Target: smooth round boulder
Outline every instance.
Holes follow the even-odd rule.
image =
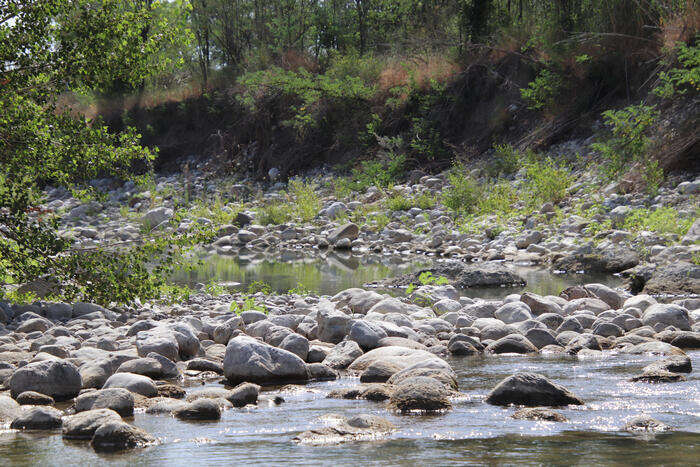
[[[661,432],[670,430],[670,427],[664,423],[654,419],[651,416],[644,414],[635,417],[628,421],[622,429],[625,431],[634,433],[645,432]]]
[[[550,409],[536,408],[524,408],[516,411],[512,416],[512,418],[520,420],[546,421],[559,422],[566,422],[567,418],[563,415]]]
[[[34,391],[25,391],[17,396],[16,401],[21,405],[41,405],[52,406],[55,402],[53,398],[44,394],[39,393]]]
[[[133,416],[134,406],[134,398],[131,392],[125,388],[113,387],[84,393],[78,396],[75,401],[75,408],[76,412],[82,412],[90,410],[105,408],[113,410],[123,417],[129,417]]]
[[[30,363],[16,370],[12,375],[8,384],[13,398],[26,391],[33,391],[50,396],[57,401],[67,400],[77,396],[82,388],[82,379],[76,366],[66,360],[54,359]]]
[[[663,328],[671,326],[684,331],[690,331],[691,327],[690,318],[687,310],[679,305],[671,304],[662,304],[658,303],[650,306],[646,310],[642,316],[642,323],[652,327],[656,330],[658,325]]]
[[[582,401],[567,389],[562,386],[552,382],[542,375],[534,373],[521,372],[510,376],[501,381],[487,396],[486,402],[493,405],[507,405],[511,404],[529,406],[550,406],[583,405]]]
[[[176,418],[184,420],[205,420],[209,421],[214,420],[219,420],[221,417],[221,410],[218,404],[211,399],[202,398],[186,404],[173,412],[173,414]]]
[[[159,395],[158,390],[153,380],[146,376],[130,373],[115,373],[114,375],[110,376],[104,384],[103,389],[114,388],[123,388],[140,395],[147,397],[155,397]]]
[[[94,433],[90,443],[93,449],[97,452],[118,452],[145,446],[155,442],[155,438],[143,430],[128,424],[121,421],[111,421],[100,426]]]
[[[401,413],[406,413],[414,411],[426,412],[443,411],[451,408],[451,403],[449,399],[450,393],[446,386],[434,378],[422,376],[407,378],[397,385],[390,399],[390,405]]]
[[[522,354],[537,353],[538,349],[524,336],[519,334],[510,334],[488,345],[485,350],[486,353],[495,354],[515,353]]]
[[[243,382],[264,383],[273,384],[283,382],[299,382],[308,380],[308,373],[304,361],[291,352],[273,347],[248,336],[237,336],[229,341],[224,360],[224,375],[233,385]]]
[[[379,341],[384,338],[388,337],[387,332],[377,324],[362,320],[357,320],[351,325],[348,337],[349,340],[357,342],[362,349],[366,351],[379,347]]]
[[[111,409],[96,409],[83,412],[73,415],[64,418],[63,423],[62,436],[67,439],[91,439],[97,429],[101,426],[109,422],[122,422],[121,416]]]
[[[52,407],[39,406],[25,408],[19,416],[12,421],[10,428],[22,430],[50,430],[62,427],[62,412]]]

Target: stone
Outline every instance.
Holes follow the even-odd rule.
[[[630,378],[629,382],[661,383],[681,382],[688,380],[685,376],[662,369],[653,368],[645,370],[643,374]]]
[[[388,337],[387,333],[378,324],[363,320],[357,320],[352,325],[348,334],[348,339],[357,342],[360,347],[365,351],[371,350],[375,348],[379,347],[379,341],[384,338]]]
[[[78,369],[71,363],[65,360],[56,359],[31,363],[14,371],[8,383],[13,398],[26,391],[33,391],[50,396],[58,402],[76,397],[82,388],[82,380]]]
[[[385,383],[391,376],[400,371],[403,367],[387,361],[378,360],[370,364],[360,375],[360,381],[364,383]]]
[[[13,399],[5,395],[0,395],[0,422],[11,422],[15,418],[21,413],[21,406]]]
[[[549,345],[556,345],[558,344],[555,338],[552,333],[544,329],[534,328],[526,331],[524,335],[527,340],[529,341],[539,350]]]
[[[497,309],[494,315],[495,318],[500,320],[507,324],[512,324],[532,319],[532,315],[530,311],[529,306],[522,302],[511,302],[503,305]]]
[[[487,346],[485,350],[486,353],[494,354],[515,353],[520,354],[537,353],[538,349],[524,336],[519,334],[511,334],[501,338]]]
[[[130,373],[115,373],[107,379],[102,389],[117,388],[124,388],[131,392],[147,397],[155,397],[159,395],[157,387],[151,378],[142,375]]]
[[[628,421],[622,429],[625,431],[634,433],[643,432],[661,432],[670,430],[670,427],[662,422],[654,419],[648,415],[639,415]]]
[[[328,240],[330,244],[335,244],[341,239],[347,239],[351,241],[357,239],[359,235],[359,228],[356,224],[352,223],[347,223],[342,225],[331,231],[331,232],[328,236]]]
[[[257,402],[260,389],[260,386],[252,383],[241,383],[230,391],[229,395],[225,398],[235,407],[242,407],[249,404],[256,404]]]
[[[684,308],[674,304],[657,304],[648,307],[642,316],[642,324],[654,327],[659,324],[665,327],[672,326],[678,329],[687,331],[691,330],[689,312]]]
[[[119,421],[113,421],[101,425],[94,433],[90,443],[93,449],[97,452],[117,452],[146,446],[146,445],[155,443],[155,438],[143,430],[123,422]]]
[[[149,405],[147,409],[146,408],[146,413],[155,415],[160,414],[172,414],[174,411],[187,405],[185,402],[176,399],[164,397],[159,397],[155,398],[149,399]]]
[[[363,352],[357,343],[353,341],[344,341],[335,345],[328,353],[322,363],[334,369],[345,369],[364,353]]]
[[[305,362],[291,352],[273,347],[248,336],[239,336],[230,340],[227,346],[224,361],[224,376],[233,384],[244,382],[264,383],[297,382],[309,380]]]
[[[487,396],[486,402],[493,405],[508,405],[512,404],[530,406],[552,406],[583,405],[581,400],[564,387],[552,382],[542,375],[534,373],[521,372],[508,377],[501,381]]]
[[[394,429],[394,425],[388,421],[376,415],[360,414],[349,419],[339,416],[332,415],[332,425],[306,431],[301,433],[293,438],[295,442],[308,445],[320,445],[337,444],[345,442],[369,440],[375,440],[385,436]]]
[[[307,371],[310,381],[330,381],[338,379],[339,376],[337,371],[321,363],[312,363],[307,365]]]
[[[330,302],[325,301],[320,303],[318,313],[316,318],[318,327],[317,332],[318,339],[324,342],[339,343],[348,333],[352,324],[352,318],[341,311],[335,309]]]
[[[662,360],[646,366],[643,370],[644,374],[649,371],[661,370],[676,373],[688,373],[692,372],[692,365],[690,357],[686,355],[672,355]]]
[[[153,228],[159,225],[164,222],[169,220],[173,217],[174,213],[172,209],[164,207],[159,207],[150,210],[146,212],[142,218],[142,224],[147,228]]]
[[[173,414],[176,418],[184,420],[219,420],[221,417],[221,409],[217,403],[210,399],[201,398],[187,404],[173,411]]]
[[[11,429],[30,430],[51,430],[60,428],[62,425],[62,412],[52,407],[35,406],[25,408],[19,416],[13,420],[10,426]]]
[[[512,418],[522,420],[546,421],[557,422],[568,422],[567,418],[563,415],[550,409],[536,408],[524,408],[516,411],[512,416]]]
[[[471,343],[463,341],[456,341],[448,344],[448,350],[452,355],[459,356],[469,356],[478,354],[479,352]]]
[[[91,439],[97,429],[104,424],[111,422],[122,422],[121,416],[111,409],[95,409],[68,416],[64,418],[62,432],[64,438],[71,439]]]
[[[123,363],[117,369],[116,373],[131,373],[146,376],[155,379],[161,379],[174,378],[180,375],[174,362],[159,354],[151,353],[152,357],[147,357],[130,360]]]
[[[642,290],[645,294],[660,295],[666,294],[675,295],[700,294],[700,266],[684,261],[676,261],[672,263],[657,267],[644,285]]]
[[[55,401],[52,397],[33,391],[26,391],[21,393],[17,396],[16,401],[21,405],[44,405],[49,406],[54,405]]]
[[[542,297],[533,293],[526,292],[521,295],[520,300],[528,306],[530,311],[533,315],[538,316],[547,313],[553,313],[558,315],[562,315],[562,309],[560,305],[554,301],[545,297]]]
[[[219,374],[223,374],[223,366],[221,363],[211,360],[203,358],[195,358],[187,362],[187,370],[197,371],[201,371],[203,372],[208,371],[213,372]]]
[[[434,378],[417,376],[419,377],[408,378],[397,385],[390,399],[390,405],[394,408],[402,413],[417,411],[426,412],[443,411],[451,408],[451,403],[449,399],[450,392],[443,384]]]
[[[294,333],[290,333],[285,337],[279,345],[279,348],[290,352],[298,356],[301,360],[306,360],[309,352],[309,348],[310,348],[308,339],[298,334]]]
[[[132,394],[129,390],[122,388],[108,388],[84,393],[78,396],[75,401],[75,408],[76,412],[82,412],[91,410],[104,408],[113,410],[123,417],[129,417],[133,416],[134,406],[134,398]]]

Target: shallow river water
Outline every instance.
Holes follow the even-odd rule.
[[[136,413],[133,423],[160,438],[159,445],[120,455],[96,455],[86,442],[64,442],[59,434],[45,435],[21,433],[5,430],[0,435],[0,457],[3,465],[103,465],[106,461],[120,465],[399,465],[532,464],[563,465],[696,465],[700,456],[700,382],[695,369],[686,382],[663,384],[631,383],[625,380],[659,357],[606,354],[606,358],[593,360],[535,357],[451,358],[450,362],[458,375],[462,397],[454,401],[454,409],[446,414],[427,416],[393,414],[381,404],[368,401],[327,399],[326,394],[333,389],[359,383],[355,378],[272,390],[287,401],[279,406],[263,405],[253,408],[227,409],[219,422],[182,422],[167,416],[154,416]],[[585,405],[559,410],[569,419],[568,423],[520,421],[510,418],[515,409],[487,405],[482,401],[488,391],[503,378],[519,370],[537,371],[570,389],[585,401]],[[384,440],[356,442],[330,446],[297,445],[291,439],[301,431],[324,426],[323,417],[332,414],[349,415],[370,413],[386,417],[396,425],[397,431]],[[672,432],[652,436],[632,435],[619,431],[627,419],[644,412],[674,427]],[[700,365],[700,351],[691,354],[694,369]]]

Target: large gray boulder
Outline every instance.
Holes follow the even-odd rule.
[[[0,395],[0,423],[10,422],[15,418],[21,413],[21,406],[13,399],[5,395]]]
[[[486,402],[493,405],[508,405],[512,404],[530,406],[552,406],[579,405],[584,404],[581,400],[564,387],[552,382],[541,374],[521,372],[508,377],[501,381],[487,396]]]
[[[363,320],[357,320],[352,325],[348,337],[349,340],[357,342],[360,347],[365,351],[377,348],[381,339],[388,337],[388,335],[384,329],[377,324]]]
[[[27,391],[33,391],[53,397],[57,401],[67,400],[77,396],[82,388],[82,380],[77,367],[68,361],[57,359],[54,359],[30,363],[14,372],[9,382],[12,397],[16,397],[21,393]]]
[[[691,325],[689,313],[686,309],[678,305],[672,304],[655,304],[647,308],[642,317],[642,321],[644,325],[652,326],[653,328],[658,330],[656,325],[661,325],[662,329],[669,326],[673,326],[680,330],[691,331]]]
[[[524,336],[519,334],[510,334],[488,345],[485,350],[486,353],[495,354],[513,353],[522,354],[537,353],[538,349]]]
[[[142,447],[155,442],[155,438],[141,429],[120,421],[111,421],[101,425],[94,433],[91,440],[91,445],[96,452],[117,452]]]
[[[63,437],[69,439],[91,439],[97,429],[104,424],[111,422],[122,422],[121,417],[115,411],[108,409],[97,409],[83,412],[63,418]]]
[[[331,298],[331,301],[336,303],[336,307],[339,308],[347,307],[354,313],[365,314],[376,304],[384,298],[383,296],[374,291],[368,291],[358,288],[351,288],[340,292]]]
[[[345,369],[359,357],[363,355],[363,351],[357,343],[353,341],[344,341],[335,345],[328,353],[322,363],[334,369]]]
[[[273,384],[290,381],[308,381],[308,373],[304,361],[296,355],[288,351],[276,348],[247,336],[239,336],[230,340],[227,346],[224,361],[224,375],[231,383],[236,384],[243,382],[252,382],[262,384]]]
[[[404,380],[395,387],[390,399],[390,405],[397,410],[403,413],[414,411],[429,412],[446,410],[451,408],[451,403],[449,399],[450,393],[446,386],[434,378],[423,376],[417,376]]]
[[[528,305],[522,302],[510,302],[503,305],[497,309],[494,315],[495,318],[500,320],[507,324],[511,324],[521,322],[533,318]]]
[[[108,388],[84,393],[77,397],[75,401],[75,412],[82,412],[97,409],[105,408],[113,410],[122,416],[127,417],[133,416],[134,404],[134,398],[131,392],[124,388]]]
[[[60,428],[62,424],[62,412],[52,407],[38,406],[25,408],[19,416],[12,421],[10,428],[15,429],[38,430],[50,430]]]
[[[319,305],[318,313],[316,318],[318,327],[317,332],[318,339],[325,342],[336,343],[340,342],[348,333],[352,324],[352,318],[341,311],[335,309],[331,303],[327,301],[322,301]]]
[[[179,376],[179,372],[175,363],[166,357],[156,353],[151,353],[148,357],[140,358],[127,361],[120,365],[116,372],[121,373],[132,373],[147,376],[150,378],[159,379],[175,378]]]
[[[154,397],[158,396],[158,391],[156,386],[152,379],[146,376],[130,373],[116,373],[111,376],[108,379],[102,389],[117,388],[124,388],[131,392],[147,397]]]

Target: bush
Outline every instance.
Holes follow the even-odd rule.
[[[528,104],[528,108],[532,110],[541,110],[553,107],[555,98],[559,95],[563,87],[562,76],[543,68],[539,73],[535,80],[529,83],[527,88],[520,89],[521,97],[526,100]]]
[[[635,105],[619,110],[610,110],[603,112],[604,121],[610,129],[611,135],[605,141],[593,144],[592,148],[600,153],[604,163],[603,170],[610,180],[618,178],[632,161],[638,161],[643,164],[648,163],[647,153],[652,141],[646,134],[648,130],[656,121],[658,114],[654,106]]]
[[[401,194],[397,194],[386,199],[386,208],[393,212],[398,211],[406,211],[414,207],[413,199]]]
[[[492,186],[488,193],[488,195],[479,200],[478,205],[479,214],[490,214],[497,213],[506,214],[514,211],[514,206],[517,201],[518,197],[517,193],[510,183],[499,183]]]
[[[567,196],[567,190],[571,183],[571,176],[568,170],[557,166],[551,158],[548,158],[543,161],[532,160],[526,164],[526,188],[531,196],[531,201],[548,202],[558,203]]]
[[[292,219],[293,207],[286,203],[275,202],[261,207],[258,211],[258,222],[262,225],[279,225],[287,222]]]
[[[670,98],[676,94],[696,93],[700,91],[700,35],[697,35],[695,39],[696,44],[692,46],[687,45],[681,42],[676,45],[676,53],[680,67],[674,68],[667,72],[660,72],[659,77],[661,84],[652,91],[662,97]]]
[[[503,175],[510,175],[516,173],[520,167],[520,153],[511,145],[505,144],[503,145],[494,145],[494,154],[491,162],[486,169],[489,176],[493,178]]]
[[[307,222],[316,217],[321,207],[321,202],[317,194],[318,184],[313,182],[305,182],[299,179],[291,179],[288,184],[294,203],[294,213],[304,221]]]
[[[678,213],[675,209],[668,207],[662,207],[653,211],[646,209],[639,209],[635,210],[625,219],[624,228],[633,232],[645,231],[649,231],[661,234],[670,234],[685,235],[688,231],[693,223],[693,219],[683,219],[679,218]]]
[[[399,154],[390,154],[385,160],[373,160],[363,161],[359,167],[352,170],[352,181],[349,186],[356,191],[363,191],[371,186],[385,188],[395,183],[404,175],[406,159],[405,155]]]
[[[442,199],[443,203],[447,208],[456,213],[463,213],[472,212],[475,208],[482,194],[482,187],[474,180],[467,176],[460,170],[450,173],[448,177],[450,187],[443,190]]]

